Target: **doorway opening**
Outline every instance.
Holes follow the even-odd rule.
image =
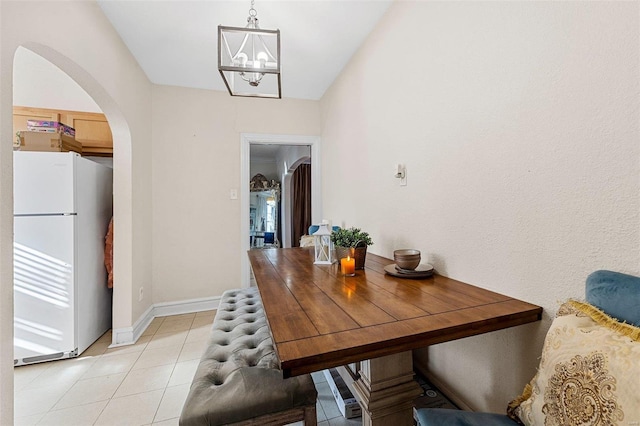
[[[298,247],[301,235],[306,234],[306,230],[311,224],[311,147],[307,145],[250,144],[250,179],[249,184],[250,200],[249,205],[250,249],[280,247]]]
[[[105,237],[112,217],[113,183],[112,136],[106,117],[91,96],[67,74],[47,59],[24,47],[19,47],[14,54],[13,92],[14,184],[14,365],[77,357],[112,326],[112,286],[105,269]],[[105,138],[105,147],[94,146],[93,141]]]
[[[261,247],[292,247],[292,238],[291,214],[292,208],[292,174],[302,164],[308,164],[310,168],[310,214],[312,223],[319,222],[321,215],[320,159],[320,137],[313,136],[251,134],[241,134],[241,187],[239,192],[241,196],[241,278],[243,287],[248,287],[250,283],[250,270],[247,253],[250,248]],[[258,211],[261,203],[253,193],[262,191],[251,191],[252,179],[261,174],[254,181],[254,189],[261,181],[271,193],[265,195],[264,207],[266,208],[268,199],[273,204],[272,216],[276,218],[278,228],[274,227],[274,241],[277,237],[277,242],[265,242],[264,233],[269,231],[262,231],[262,217],[264,217],[266,230],[266,215]],[[271,191],[276,187],[278,191]],[[254,202],[252,211],[252,197]]]
[[[131,132],[123,114],[109,94],[98,81],[77,63],[48,46],[29,42],[17,48],[13,58],[13,82],[14,86],[13,101],[14,105],[32,105],[37,107],[73,111],[90,110],[86,114],[100,115],[107,119],[102,124],[108,128],[112,135],[111,152],[117,152],[117,156],[98,158],[94,156],[93,161],[113,169],[113,209],[115,233],[122,227],[126,230],[131,221],[132,204],[130,199],[121,195],[128,193],[131,185],[131,171],[129,159],[131,158]],[[130,266],[125,264],[115,275],[116,284],[113,290],[113,303],[110,308],[111,314],[110,327],[116,330],[119,325],[131,323],[131,312],[125,308],[131,295]],[[121,259],[131,258],[131,247],[127,240],[127,235],[123,232],[123,237],[116,241],[114,252],[115,256],[114,263]],[[20,81],[21,76],[34,76],[24,68],[35,67],[43,68],[35,74],[39,81],[30,80]],[[31,100],[42,97],[47,103],[34,104]],[[63,103],[57,104],[53,103],[52,99],[57,99]],[[97,148],[92,155],[100,155]],[[79,115],[75,115],[73,120],[78,119]],[[79,103],[71,105],[69,101]],[[114,344],[117,337],[114,332]]]

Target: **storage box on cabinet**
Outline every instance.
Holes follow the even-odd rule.
[[[32,131],[21,131],[19,133],[20,145],[19,150],[24,151],[43,151],[64,152],[73,151],[82,154],[82,144],[66,134]]]

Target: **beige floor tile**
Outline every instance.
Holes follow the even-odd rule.
[[[208,326],[202,326],[197,328],[192,328],[188,333],[186,338],[185,343],[190,343],[198,341],[207,341],[211,334],[211,328]]]
[[[38,414],[30,416],[20,417],[18,417],[14,418],[14,426],[32,426],[36,425],[41,418],[45,415],[43,412],[42,414]]]
[[[111,375],[79,380],[60,400],[55,406],[55,409],[62,409],[105,400],[111,398],[126,376],[125,372]]]
[[[111,342],[105,341],[96,341],[86,350],[80,355],[81,358],[92,357],[98,356],[103,354],[108,348]]]
[[[172,322],[181,321],[187,319],[191,319],[192,321],[195,317],[196,315],[195,311],[194,313],[190,313],[174,315],[165,317],[165,322],[167,321]]]
[[[358,426],[362,425],[362,421],[360,417],[351,419],[347,419],[340,415],[340,416],[332,418],[330,418],[327,422],[328,426]]]
[[[154,422],[168,420],[180,416],[184,403],[189,392],[190,384],[185,384],[177,386],[167,387],[165,391],[157,412],[154,418]]]
[[[206,341],[197,341],[192,343],[186,343],[184,344],[177,361],[180,362],[196,359],[199,360],[205,351]]]
[[[174,418],[162,421],[156,422],[155,422],[151,425],[156,426],[179,426],[179,417],[175,417],[177,418]]]
[[[113,398],[120,397],[162,389],[166,387],[174,368],[173,364],[166,365],[130,371],[116,392]]]
[[[97,425],[142,425],[177,426],[182,407],[201,357],[205,350],[206,340],[200,340],[205,330],[209,332],[215,310],[200,313],[155,319],[136,344],[109,349],[105,349],[110,343],[110,334],[103,335],[88,351],[89,355],[74,359],[14,368],[15,386],[16,425],[75,426],[90,425],[97,415]],[[323,375],[314,373],[314,379],[320,393],[317,405],[319,426],[360,424],[360,419],[345,421],[340,414]],[[162,325],[167,322],[166,330],[192,320],[191,329],[165,333],[157,333]],[[126,370],[134,357],[138,357],[128,373],[122,372],[109,375],[109,371]],[[328,420],[325,411],[334,417]]]
[[[169,364],[173,364],[176,362],[182,348],[182,345],[178,345],[174,346],[169,346],[156,349],[145,349],[140,356],[131,370],[150,368],[151,367]]]
[[[61,387],[51,382],[50,386],[31,389],[26,389],[14,393],[14,418],[32,416],[38,414],[43,414],[52,409],[68,390],[68,387]]]
[[[151,335],[144,335],[139,337],[137,341],[133,344],[129,345],[124,345],[111,348],[108,348],[103,355],[118,354],[127,353],[140,352],[144,350],[149,342],[153,336]]]
[[[22,366],[18,367],[14,367],[14,391],[18,391],[22,389],[42,374],[44,373],[44,371],[50,367],[51,363],[41,363],[35,364]]]
[[[183,331],[178,331],[163,333],[158,332],[154,335],[152,337],[145,349],[147,350],[151,349],[155,349],[168,346],[172,346],[181,345],[184,343],[189,332],[188,330],[181,330]]]
[[[180,331],[185,331],[190,329],[193,322],[193,318],[183,318],[185,319],[175,320],[165,319],[165,320],[156,332],[156,334],[167,333],[172,333]]]
[[[112,330],[110,329],[101,336],[97,341],[102,342],[108,342],[110,345],[112,341]]]
[[[318,392],[318,403],[320,404],[327,419],[332,419],[336,417],[342,417],[342,415],[338,408],[331,390],[328,383],[326,381],[323,383],[318,383],[315,385]]]
[[[48,412],[39,422],[40,425],[51,426],[87,425],[92,425],[98,418],[109,401],[107,400],[97,402]]]
[[[69,388],[79,380],[96,362],[96,358],[86,358],[77,358],[54,361],[50,362],[51,365],[36,379],[24,387],[24,389],[30,389],[49,386],[54,383],[56,386]]]
[[[197,330],[203,330],[209,332],[211,332],[212,328],[212,323],[207,322],[196,325],[193,325],[192,326],[190,330],[190,331]],[[195,324],[195,320],[194,319],[194,324]]]
[[[155,334],[158,329],[164,321],[165,317],[157,317],[159,318],[154,318],[150,324],[144,331],[142,334],[142,336]]]
[[[327,419],[326,415],[319,400],[317,400],[316,405],[316,413],[317,421],[326,421]],[[319,397],[323,396],[319,392]]]
[[[207,311],[201,311],[196,313],[196,318],[203,317],[205,317],[213,319],[216,313],[216,310],[209,310]]]
[[[82,377],[84,379],[102,376],[106,376],[118,373],[127,373],[132,367],[139,357],[141,353],[142,352],[122,353],[103,354]]]
[[[200,317],[196,316],[191,326],[192,330],[194,328],[205,326],[209,328],[207,329],[211,329],[213,322],[213,316],[209,317],[210,316],[204,316]]]
[[[192,381],[196,371],[199,364],[199,359],[192,360],[181,362],[176,363],[167,386],[175,386],[185,384],[190,384]]]
[[[111,426],[115,425],[122,426],[129,426],[127,425],[137,426],[151,423],[160,403],[163,393],[163,389],[151,392],[144,393],[118,398],[111,399],[94,425],[99,426]]]

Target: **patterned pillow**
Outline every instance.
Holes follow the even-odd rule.
[[[527,425],[561,426],[606,425],[640,425],[640,328],[618,322],[589,304],[570,300],[562,305],[546,337],[537,374],[525,388],[523,395],[509,404],[508,413],[510,417]]]

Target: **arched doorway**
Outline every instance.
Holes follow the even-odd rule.
[[[125,224],[131,220],[126,215],[131,212],[131,201],[129,197],[123,197],[124,194],[130,192],[126,187],[131,185],[130,153],[131,149],[131,137],[129,127],[122,113],[113,100],[96,80],[76,63],[50,47],[36,43],[25,43],[14,52],[14,74],[19,73],[20,60],[16,61],[16,57],[20,55],[22,50],[36,55],[66,76],[95,103],[107,118],[113,137],[113,195],[115,234],[119,232],[119,223]],[[127,283],[132,280],[126,278],[126,271],[122,269],[122,274],[116,274],[116,282],[122,285],[115,286],[113,296],[113,307],[130,305],[130,296],[131,290],[127,288]],[[115,308],[113,312],[112,325],[120,321],[131,323],[131,311]],[[119,245],[116,238],[115,251],[121,250],[121,255],[131,256],[130,249],[126,244]],[[119,281],[118,277],[125,277]],[[118,259],[113,262],[117,265]],[[40,78],[46,78],[43,74]]]

